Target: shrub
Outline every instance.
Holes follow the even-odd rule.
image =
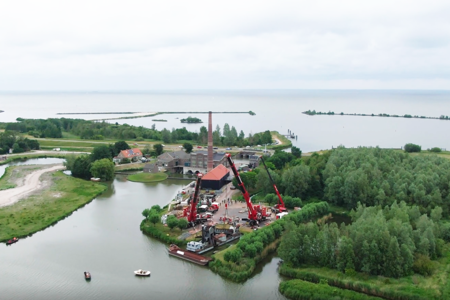
[[[415,144],[409,143],[404,146],[405,153],[406,152],[410,153],[415,152],[420,152],[421,150],[421,146]]]
[[[434,267],[432,262],[428,256],[421,254],[417,254],[414,261],[413,268],[414,272],[423,275],[430,275],[433,273]]]
[[[441,148],[438,147],[434,147],[430,149],[430,153],[431,152],[437,153],[442,152]]]

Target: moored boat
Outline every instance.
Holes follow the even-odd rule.
[[[173,244],[168,248],[168,251],[169,255],[175,256],[188,261],[201,265],[207,265],[212,259],[201,255],[180,249],[177,245]]]
[[[138,276],[150,276],[151,272],[146,270],[139,269],[139,270],[134,271],[135,275]]]
[[[14,238],[7,241],[6,244],[9,245],[13,244],[14,243],[18,242],[19,239],[15,237]]]
[[[90,272],[84,272],[85,279],[89,281],[90,279],[91,281],[91,276]]]

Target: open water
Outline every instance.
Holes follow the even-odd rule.
[[[243,130],[246,135],[267,130],[275,130],[286,134],[289,130],[299,137],[292,143],[306,152],[328,149],[342,145],[347,147],[368,146],[379,146],[385,148],[399,148],[408,143],[420,144],[423,149],[434,147],[450,149],[450,140],[445,138],[450,126],[450,121],[396,118],[341,116],[308,116],[300,113],[309,110],[351,113],[377,114],[382,113],[402,115],[406,114],[436,117],[443,115],[450,115],[450,91],[414,91],[328,90],[240,90],[234,91],[205,90],[197,91],[107,92],[78,92],[0,93],[0,110],[5,110],[0,115],[0,122],[15,121],[17,117],[28,118],[37,118],[62,117],[91,119],[124,116],[120,115],[57,115],[57,113],[114,112],[155,112],[226,111],[253,111],[257,115],[239,114],[213,114],[214,127],[218,124],[222,129],[225,122],[239,130]],[[110,121],[138,126],[151,127],[154,123],[157,129],[186,127],[192,131],[197,131],[202,126],[207,126],[207,115],[185,114],[165,114],[153,117]],[[204,124],[182,124],[179,120],[190,115],[203,119]],[[151,119],[166,119],[168,122],[155,122]]]

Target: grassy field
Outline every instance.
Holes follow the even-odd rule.
[[[127,178],[129,181],[140,182],[153,182],[162,181],[166,179],[167,179],[168,175],[165,173],[136,173],[138,174],[134,174],[127,176]]]
[[[0,241],[5,241],[13,237],[24,237],[36,232],[42,230],[51,225],[68,216],[74,211],[88,203],[98,195],[105,191],[107,187],[103,184],[79,179],[68,176],[59,171],[54,173],[47,173],[43,175],[44,180],[51,180],[51,186],[40,192],[35,194],[12,205],[0,208]]]

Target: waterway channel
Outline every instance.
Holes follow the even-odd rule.
[[[287,299],[278,292],[278,285],[282,278],[277,272],[278,257],[270,257],[261,266],[253,277],[243,284],[236,284],[223,279],[206,268],[167,255],[164,244],[142,234],[138,227],[143,217],[140,212],[156,204],[165,206],[187,182],[183,180],[166,180],[162,182],[145,184],[127,181],[123,175],[117,175],[107,191],[65,219],[50,227],[10,246],[0,243],[0,283],[1,299],[176,299]],[[55,159],[38,159],[25,162],[16,162],[11,164],[48,163],[57,163],[62,161]],[[133,271],[137,269],[149,269],[152,273],[150,278],[135,277]],[[92,281],[87,283],[84,279],[83,271],[91,271]],[[8,165],[0,166],[0,177],[4,170]]]

